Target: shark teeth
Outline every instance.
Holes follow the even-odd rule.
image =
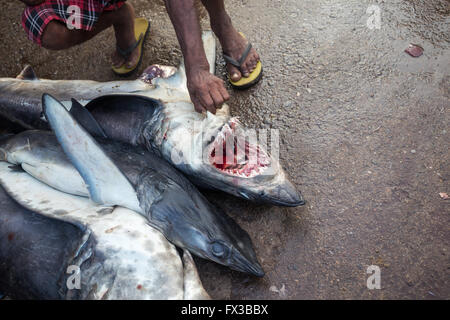
[[[270,166],[270,159],[266,152],[257,144],[251,144],[248,140],[244,132],[236,130],[240,123],[237,118],[231,118],[229,122],[224,125],[218,133],[212,145],[209,155],[209,161],[216,169],[226,174],[237,177],[246,178],[251,178],[261,174]],[[236,136],[240,134],[239,138]]]

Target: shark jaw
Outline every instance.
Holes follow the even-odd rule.
[[[208,157],[209,164],[222,173],[230,176],[242,178],[252,178],[265,173],[271,164],[270,157],[265,150],[252,140],[256,140],[244,135],[239,135],[237,129],[240,124],[237,118],[231,118],[221,129],[217,135],[216,138],[209,148]]]

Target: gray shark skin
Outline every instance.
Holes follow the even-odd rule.
[[[84,228],[71,223],[61,221],[43,216],[23,208],[7,195],[4,189],[0,186],[0,290],[15,299],[61,299],[64,294],[59,290],[65,287],[59,282],[64,282],[64,272],[71,263],[73,253],[80,246],[83,236],[86,232]],[[86,248],[92,246],[88,244]]]
[[[235,118],[230,116],[228,106],[224,105],[215,115],[210,113],[200,114],[195,111],[187,90],[185,70],[183,62],[178,69],[157,65],[147,68],[141,78],[133,81],[122,81],[100,82],[81,80],[54,80],[38,79],[28,66],[17,79],[5,78],[0,79],[0,114],[28,129],[48,129],[48,124],[43,116],[41,100],[42,93],[48,93],[60,100],[67,109],[71,109],[73,97],[82,105],[86,105],[103,130],[110,138],[142,146],[157,152],[165,159],[186,174],[198,186],[221,190],[238,197],[253,201],[285,206],[299,206],[305,203],[301,195],[287,177],[278,160],[269,154],[264,146],[255,140],[235,144],[231,142],[235,136],[239,142],[246,138],[246,128]],[[215,68],[215,41],[211,32],[205,32],[203,36],[204,45],[212,74]],[[258,153],[258,159],[251,162],[247,158],[234,161],[239,148],[247,153]],[[224,162],[218,161],[216,151],[224,149],[226,144],[231,153]]]
[[[204,290],[189,252],[185,251],[182,258],[160,232],[149,226],[144,218],[128,209],[120,208],[107,212],[84,198],[68,195],[51,188],[33,178],[26,173],[11,169],[9,164],[0,161],[0,183],[6,187],[9,193],[0,185],[0,289],[13,299],[66,300],[106,299],[110,300],[123,299],[209,299],[209,295]],[[79,271],[79,286],[72,279],[76,267]],[[38,211],[31,211],[17,202]]]
[[[239,271],[263,277],[264,273],[259,263],[249,236],[228,216],[211,205],[185,177],[164,160],[146,150],[116,141],[102,139],[94,140],[70,115],[65,108],[50,96],[46,96],[49,101],[46,105],[53,106],[55,111],[46,111],[47,116],[55,122],[51,124],[57,136],[48,131],[26,131],[0,141],[0,159],[21,167],[35,178],[58,190],[74,195],[89,197],[97,203],[104,205],[119,205],[135,211],[146,217],[151,225],[163,233],[170,242],[200,257],[211,260]],[[70,136],[69,141],[57,135],[66,134]],[[71,146],[76,154],[71,153]]]

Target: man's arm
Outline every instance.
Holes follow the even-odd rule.
[[[194,3],[194,0],[165,0],[166,7],[170,18],[173,24],[185,61],[187,80],[187,84],[191,99],[197,112],[209,111],[215,114],[216,108],[220,107],[222,103],[229,99],[229,95],[222,80],[209,73],[209,64],[207,60],[201,37],[201,29]]]

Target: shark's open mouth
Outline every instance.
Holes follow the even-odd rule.
[[[209,155],[209,162],[218,170],[229,175],[246,178],[250,178],[262,174],[270,165],[270,158],[267,153],[257,142],[256,136],[252,137],[251,134],[244,132],[242,129],[238,130],[239,122],[236,118],[232,118],[228,123],[223,126],[212,144]]]

